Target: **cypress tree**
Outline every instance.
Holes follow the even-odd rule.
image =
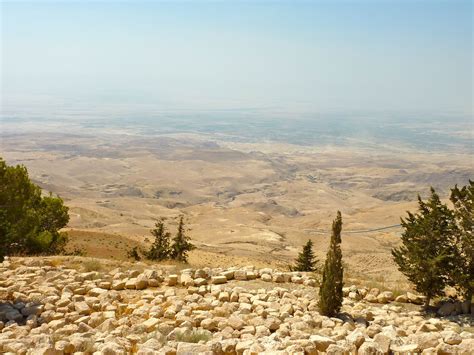
[[[450,278],[453,282],[460,290],[466,300],[471,300],[474,292],[474,181],[469,181],[469,184],[460,189],[457,185],[452,189],[450,199],[454,207],[454,216],[457,228],[456,245],[457,245],[456,266],[452,271]]]
[[[399,270],[414,284],[416,290],[426,296],[424,307],[426,309],[434,296],[441,295],[445,287],[449,282],[449,272],[455,268],[455,262],[456,248],[452,238],[456,233],[453,214],[442,202],[432,187],[430,199],[425,203],[418,195],[419,206],[418,213],[414,214],[408,211],[408,218],[400,219],[404,230],[401,237],[402,246],[393,249],[392,254]]]
[[[341,243],[342,217],[339,210],[337,216],[332,225],[332,234],[328,251],[326,257],[319,294],[319,301],[318,305],[321,314],[328,316],[334,316],[341,308],[343,297],[342,289],[343,285],[343,273]]]
[[[147,259],[161,261],[169,258],[171,253],[170,246],[170,233],[166,231],[163,220],[161,219],[156,222],[154,229],[150,231],[155,238],[154,242],[150,249],[146,254]]]
[[[313,244],[311,240],[307,240],[309,241],[303,246],[303,250],[299,254],[296,260],[296,265],[290,269],[293,271],[311,272],[315,271],[317,262],[314,255],[312,248]]]
[[[186,235],[185,231],[184,222],[184,218],[185,217],[181,216],[179,221],[177,233],[173,239],[173,243],[171,249],[171,254],[172,258],[184,263],[187,262],[187,252],[197,248],[190,242],[190,238]]]

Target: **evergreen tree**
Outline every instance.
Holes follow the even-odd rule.
[[[290,269],[293,271],[311,272],[315,271],[317,262],[314,255],[312,248],[313,244],[311,240],[307,240],[309,241],[304,245],[302,252],[300,252],[296,261],[296,265]]]
[[[321,314],[328,316],[334,316],[341,308],[343,297],[342,286],[343,288],[343,276],[342,253],[340,245],[341,243],[342,218],[340,212],[338,210],[336,219],[333,221],[332,232],[329,249],[327,253],[325,262],[319,294],[319,302],[318,304]]]
[[[188,251],[195,249],[195,246],[190,242],[190,238],[186,234],[184,224],[184,218],[182,215],[179,220],[178,228],[176,236],[173,239],[173,243],[171,249],[171,257],[181,262],[187,262],[187,255]]]
[[[170,246],[170,233],[166,231],[163,220],[161,219],[156,222],[155,227],[151,232],[151,233],[155,238],[154,242],[149,251],[145,253],[146,258],[150,260],[161,261],[169,258],[171,253]]]
[[[457,185],[451,191],[450,199],[454,207],[454,215],[458,233],[456,237],[457,252],[456,259],[456,267],[452,269],[451,278],[456,285],[461,291],[466,299],[471,300],[473,295],[474,287],[474,181],[469,181],[469,184],[459,189]]]
[[[404,229],[401,237],[402,246],[393,249],[392,254],[399,269],[414,284],[417,291],[426,296],[425,309],[429,306],[430,300],[435,296],[440,295],[449,281],[448,272],[454,268],[456,250],[453,236],[456,232],[453,213],[443,204],[433,188],[431,188],[431,196],[426,203],[418,195],[419,211],[416,215],[408,211],[408,217],[400,220]]]
[[[64,247],[67,241],[66,233],[61,233],[60,229],[66,226],[69,220],[68,209],[61,198],[52,196],[42,196],[41,188],[32,182],[29,178],[26,166],[8,166],[4,160],[0,157],[0,262],[5,255],[18,254],[52,254],[64,252]]]

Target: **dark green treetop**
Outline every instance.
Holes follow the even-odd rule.
[[[186,234],[184,223],[184,217],[180,216],[177,233],[176,234],[172,241],[171,252],[171,256],[172,258],[184,263],[187,262],[187,253],[192,250],[196,248],[190,241],[190,238]]]
[[[414,285],[416,290],[426,296],[425,308],[427,308],[432,297],[442,294],[445,287],[449,282],[448,274],[455,266],[456,247],[452,237],[456,234],[456,229],[453,212],[444,204],[443,204],[433,188],[431,188],[431,195],[426,203],[418,196],[418,213],[414,214],[408,211],[408,217],[400,219],[404,230],[401,237],[402,245],[392,250],[392,254],[399,269]]]
[[[317,259],[316,261],[312,248],[314,243],[310,240],[304,245],[302,250],[297,257],[295,266],[291,267],[291,271],[295,271],[312,272],[316,270]]]
[[[343,295],[342,289],[343,285],[343,276],[342,253],[340,245],[341,243],[342,219],[340,211],[338,211],[336,218],[333,222],[332,227],[332,233],[329,248],[327,253],[322,277],[322,281],[319,292],[319,300],[318,305],[321,314],[328,316],[333,316],[338,313],[342,305]]]

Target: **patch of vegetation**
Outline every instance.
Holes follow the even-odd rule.
[[[446,204],[443,204],[433,188],[431,188],[431,197],[425,202],[418,196],[419,209],[417,213],[408,212],[408,217],[402,220],[403,232],[401,238],[403,245],[391,251],[400,271],[414,284],[416,290],[427,297],[423,307],[428,308],[432,298],[442,295],[446,286],[455,286],[463,297],[471,300],[474,288],[474,232],[473,228],[474,212],[474,182],[470,181],[468,185],[460,189],[456,186],[451,192],[451,200],[454,206],[453,210],[449,209]]]
[[[100,271],[103,269],[103,265],[98,260],[94,259],[87,259],[89,260],[84,260],[82,263],[82,267],[85,271],[86,272],[96,271]]]
[[[196,248],[190,241],[191,240],[187,233],[184,222],[184,217],[180,215],[177,232],[174,238],[171,241],[171,236],[169,232],[167,232],[164,223],[164,219],[160,219],[156,222],[155,227],[151,232],[155,239],[150,249],[143,252],[139,252],[139,248],[135,247],[127,252],[127,256],[137,261],[141,259],[141,253],[147,259],[153,261],[175,260],[183,263],[187,263],[187,253]]]
[[[67,234],[61,233],[60,229],[66,226],[69,221],[68,208],[63,204],[63,200],[58,197],[54,197],[51,193],[47,196],[43,196],[41,188],[30,181],[26,167],[21,165],[13,166],[8,166],[4,160],[0,157],[0,262],[5,255],[25,255],[56,254],[63,253],[67,240]]]
[[[136,246],[131,249],[127,251],[127,257],[135,260],[136,261],[140,261],[141,259],[140,253],[139,252],[139,248]]]
[[[202,330],[193,330],[191,331],[186,331],[181,333],[177,333],[176,338],[177,342],[197,343],[201,341],[208,342],[211,338],[212,336],[210,332]]]

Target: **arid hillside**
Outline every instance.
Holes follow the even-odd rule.
[[[292,260],[303,243],[310,239],[314,242],[316,255],[322,260],[329,238],[330,224],[337,210],[341,210],[343,217],[343,250],[349,273],[367,279],[375,278],[382,282],[397,283],[403,280],[391,260],[390,248],[398,242],[400,216],[415,208],[417,194],[425,195],[433,185],[445,198],[453,184],[465,184],[473,174],[472,156],[467,152],[421,150],[402,145],[397,148],[386,144],[361,144],[349,141],[337,146],[333,144],[299,144],[273,140],[258,140],[213,133],[166,133],[146,134],[122,130],[81,128],[66,132],[55,129],[25,126],[23,130],[7,129],[2,140],[2,154],[9,164],[25,164],[32,179],[46,190],[59,194],[70,208],[72,245],[83,248],[91,256],[125,258],[127,248],[150,241],[149,231],[158,217],[165,217],[173,233],[177,215],[184,214],[192,237],[199,249],[191,254],[191,262],[197,265],[254,264],[283,267]]]

